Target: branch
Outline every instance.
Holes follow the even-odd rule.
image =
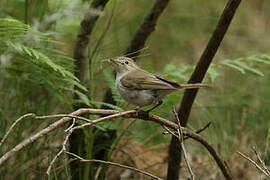
[[[48,128],[43,129],[37,133],[30,137],[26,139],[17,145],[11,150],[4,154],[0,159],[0,165],[3,164],[3,163],[17,152],[21,150],[26,146],[32,143],[45,135],[49,134],[51,132],[57,128],[61,126],[72,119],[71,117],[65,117],[61,119],[47,127]],[[80,109],[70,114],[72,117],[84,114],[110,114],[117,113],[117,111],[112,110],[108,110],[90,109]],[[38,120],[39,116],[31,116],[35,119],[36,117]],[[23,116],[18,119],[23,119],[26,115]],[[7,136],[7,132],[6,135],[4,136]],[[9,130],[8,133],[10,132]]]
[[[66,153],[75,157],[81,161],[82,162],[93,162],[105,164],[114,166],[122,168],[131,170],[148,176],[154,179],[155,179],[161,180],[162,179],[152,174],[142,170],[129,166],[123,165],[118,163],[107,161],[92,159],[90,160],[84,159],[81,157],[75,154],[70,152],[66,152]]]
[[[237,152],[238,154],[249,161],[250,162],[260,171],[269,178],[270,178],[270,173],[266,170],[268,169],[266,169],[263,167],[262,167],[259,165],[249,157],[238,151]]]
[[[53,165],[56,161],[61,154],[62,156],[62,153],[66,151],[66,145],[72,132],[72,130],[71,130],[75,124],[75,121],[73,121],[72,125],[66,130],[68,130],[68,134],[66,135],[64,140],[62,144],[62,148],[56,155],[50,163],[47,169],[46,173],[48,176],[49,177],[50,177],[50,172]],[[51,178],[47,178],[49,179]]]
[[[179,129],[178,125],[173,122],[158,116],[149,114],[145,111],[139,110],[132,110],[121,112],[115,110],[95,109],[86,108],[82,108],[68,115],[70,117],[64,117],[45,128],[28,138],[24,140],[9,151],[4,154],[0,159],[0,166],[2,164],[16,153],[32,143],[45,135],[47,135],[54,130],[59,127],[73,119],[73,117],[86,114],[105,115],[109,115],[104,117],[93,120],[88,120],[87,118],[87,122],[79,126],[72,127],[67,129],[70,134],[75,130],[84,128],[85,127],[93,125],[93,124],[119,117],[128,118],[136,118],[149,121],[152,121],[161,125],[161,126],[165,126],[174,130],[175,131]],[[212,146],[207,143],[203,138],[203,137],[199,135],[184,127],[181,127],[183,135],[187,136],[201,143],[209,152],[217,163],[225,177],[230,177],[230,173],[228,169],[222,160],[217,154]],[[62,152],[59,152],[54,159],[56,159],[64,152],[65,148],[63,148]],[[41,116],[42,118],[47,117],[54,117],[58,115],[54,115],[50,116]],[[37,116],[33,118],[41,119]],[[67,140],[70,135],[67,135],[66,138]]]
[[[144,19],[143,21],[137,30],[130,44],[126,50],[125,54],[133,53],[132,54],[132,56],[138,56],[140,52],[139,50],[143,48],[147,39],[154,30],[159,17],[167,6],[170,0],[156,0],[150,11]],[[134,55],[133,51],[134,52],[137,51]]]
[[[74,54],[75,64],[77,70],[75,71],[75,75],[85,87],[89,87],[89,73],[88,52],[88,47],[90,36],[93,30],[95,24],[99,17],[101,16],[106,4],[109,0],[94,0],[91,4],[90,9],[86,12],[82,21],[81,20],[80,28],[77,35],[77,38],[74,50]]]
[[[162,133],[165,135],[169,133],[170,134],[171,134],[177,138],[178,138],[178,132],[177,131],[173,132],[165,126],[162,125],[162,126],[166,131]],[[199,134],[208,128],[211,124],[211,122],[208,122],[205,126],[196,131],[195,133]],[[183,137],[184,142],[185,140],[189,139],[189,137]]]
[[[36,116],[32,113],[28,113],[30,114],[26,114],[17,119],[11,126],[5,134],[0,143],[0,148],[4,142],[7,138],[10,133],[17,124],[24,119],[28,117],[34,117]]]
[[[242,0],[229,0],[220,18],[215,30],[198,62],[196,67],[188,83],[200,83],[203,79],[216,53],[227,31],[237,9],[241,1]],[[181,120],[181,126],[186,126],[191,110],[194,101],[198,91],[198,89],[189,89],[185,90],[181,105],[178,111],[178,115]],[[180,166],[181,158],[170,161],[170,158],[181,157],[181,151],[176,151],[177,147],[178,140],[174,137],[172,137],[169,153],[169,162],[172,162],[172,164],[168,166],[168,179],[178,179]]]
[[[270,177],[270,169],[268,169],[263,161],[260,156],[255,147],[252,148],[257,158],[262,166],[262,167],[268,174]]]
[[[189,174],[190,172],[191,178],[193,180],[195,180],[195,176],[192,170],[189,162],[187,158],[187,155],[186,150],[184,144],[184,140],[182,128],[180,122],[180,120],[174,107],[173,113],[174,112],[176,120],[177,120],[178,130],[177,128],[178,134],[178,136],[179,142],[181,146],[182,150],[184,154],[184,158],[187,166],[188,168]]]
[[[203,79],[216,53],[227,31],[237,9],[241,1],[242,0],[229,0],[222,14],[214,32],[213,32],[212,36],[207,45],[197,64],[197,65],[188,83],[198,83],[202,82]],[[183,99],[180,108],[178,112],[178,116],[181,116],[181,124],[182,126],[186,126],[191,109],[191,108],[196,96],[199,89],[189,89],[185,91]]]

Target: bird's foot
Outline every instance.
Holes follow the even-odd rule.
[[[137,106],[133,109],[137,111],[140,109],[140,106]]]
[[[140,106],[136,106],[134,109],[136,112],[136,116],[139,116],[139,112],[141,107]]]

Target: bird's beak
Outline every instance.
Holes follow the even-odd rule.
[[[111,58],[111,59],[108,60],[116,65],[118,65],[118,61],[115,59]]]

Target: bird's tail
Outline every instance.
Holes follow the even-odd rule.
[[[197,83],[193,84],[180,84],[180,88],[183,89],[192,89],[204,87],[211,87],[207,84]]]

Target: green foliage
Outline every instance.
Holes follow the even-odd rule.
[[[253,73],[257,75],[264,76],[263,72],[257,68],[260,64],[270,65],[270,56],[265,54],[261,55],[255,55],[244,58],[238,58],[234,60],[223,60],[220,62],[216,64],[211,65],[214,66],[226,66],[233,69],[238,71],[245,75],[246,72],[250,72]]]
[[[1,60],[1,72],[7,71],[9,80],[15,78],[23,84],[29,82],[47,89],[53,89],[53,96],[54,96],[63,100],[63,94],[67,91],[72,92],[74,85],[86,92],[86,88],[81,85],[73,73],[73,59],[67,56],[62,52],[55,49],[61,43],[52,39],[49,34],[40,32],[32,28],[28,25],[26,25],[14,19],[0,19],[0,27],[1,35],[0,33],[1,42],[0,46]]]

